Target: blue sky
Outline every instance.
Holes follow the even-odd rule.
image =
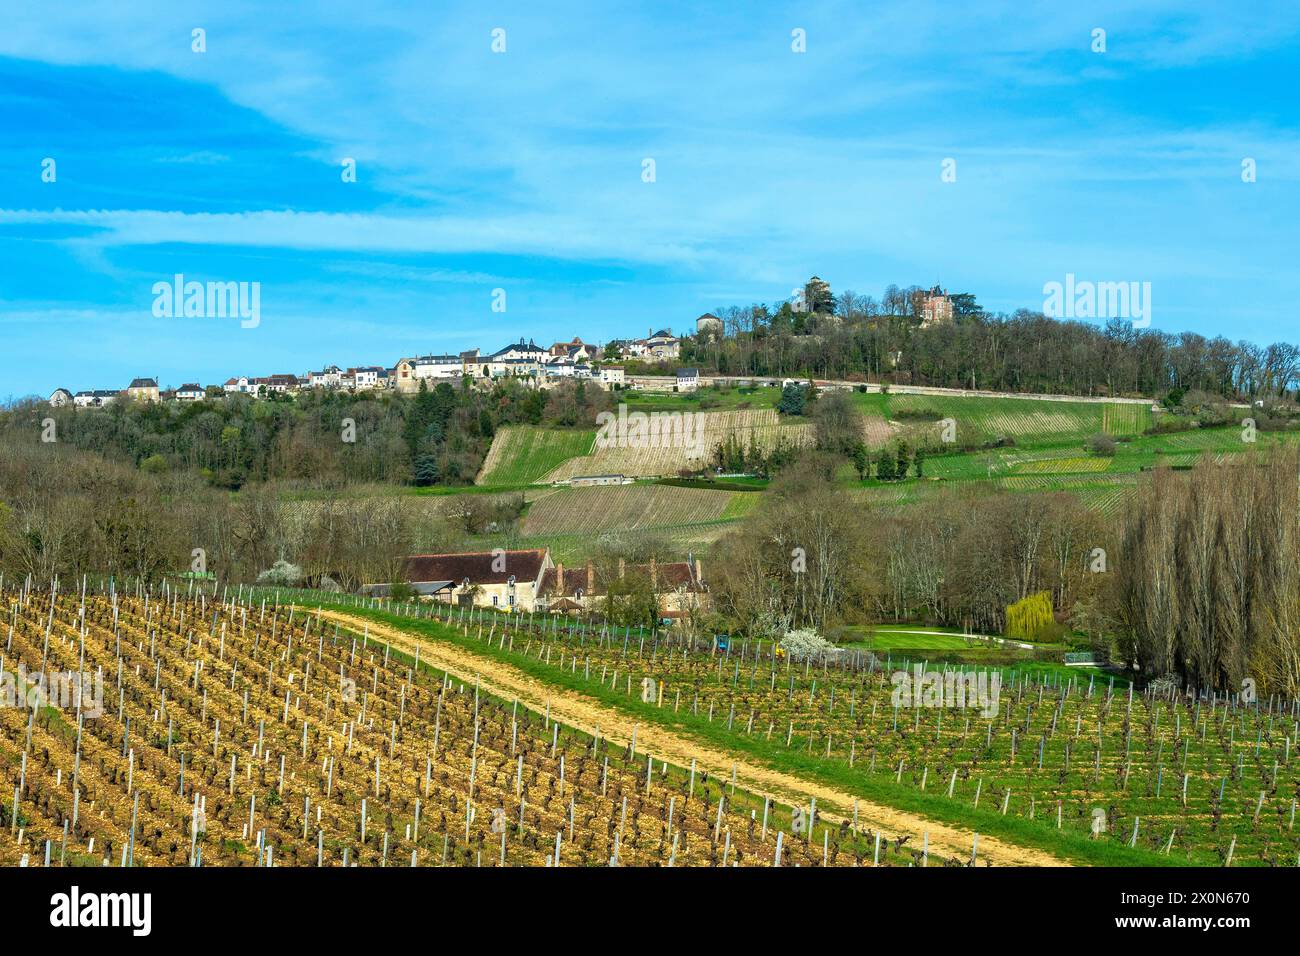
[[[1263,341],[1300,339],[1294,318],[1300,295],[1300,138],[1294,89],[1300,66],[1300,9],[1288,4],[1173,4],[880,3],[680,4],[333,3],[40,2],[6,2],[0,32],[0,396],[122,386],[135,375],[158,375],[166,386],[337,365],[392,364],[400,355],[500,345],[514,338],[607,340],[665,326],[686,331],[701,312],[729,304],[781,300],[810,275],[877,298],[886,284],[943,284],[993,309],[1042,308],[1044,283],[1065,278],[1152,283],[1152,327]],[[153,285],[179,272],[192,280],[261,283],[261,321],[153,316]],[[342,182],[343,158],[357,160],[357,183]],[[1257,161],[1257,182],[1241,182],[1244,157]],[[192,52],[192,29],[206,30],[206,53]],[[492,311],[492,289],[506,289],[506,312]],[[505,29],[506,52],[491,51],[493,28]],[[806,53],[792,52],[792,30],[806,31]],[[941,182],[941,163],[956,160],[956,182]],[[1106,30],[1106,52],[1092,52],[1094,28]],[[642,182],[643,159],[655,159],[655,182]],[[42,182],[44,159],[56,160],[56,181]]]

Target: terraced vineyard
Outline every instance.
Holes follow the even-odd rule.
[[[697,469],[707,464],[717,446],[732,437],[747,447],[755,445],[769,451],[780,442],[800,446],[811,440],[811,426],[805,423],[793,424],[783,421],[772,408],[761,409],[697,412],[703,421],[699,447],[691,448],[686,441],[649,441],[653,447],[596,447],[588,454],[569,459],[546,475],[545,481],[558,481],[584,475],[603,474],[620,474],[632,477],[657,477],[674,475],[683,469]]]
[[[1103,405],[1102,433],[1114,436],[1132,436],[1141,434],[1152,425],[1152,415],[1149,406],[1129,403],[1109,403]]]
[[[5,676],[22,704],[0,709],[0,764],[6,781],[0,808],[0,865],[205,865],[671,865],[767,865],[783,851],[786,866],[860,863],[869,846],[867,834],[820,826],[796,840],[791,808],[658,760],[631,745],[616,746],[600,734],[579,733],[515,702],[490,696],[412,656],[294,608],[234,600],[211,603],[203,595],[56,596],[25,591],[0,593],[10,623],[4,657]],[[36,673],[91,674],[71,701],[29,690]],[[521,635],[502,633],[502,646],[527,656],[536,647]],[[912,850],[886,847],[881,863],[911,862]],[[556,667],[577,667],[572,650]]]

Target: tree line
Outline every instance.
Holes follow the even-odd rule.
[[[711,556],[711,591],[720,620],[747,633],[770,635],[801,627],[823,629],[885,621],[921,621],[986,634],[1006,633],[1008,608],[1047,600],[1057,626],[1083,633],[1106,655],[1148,679],[1171,678],[1181,685],[1219,692],[1300,695],[1300,450],[1281,448],[1242,453],[1227,464],[1207,458],[1188,472],[1162,469],[1144,476],[1125,510],[1107,517],[1066,492],[1013,492],[970,486],[945,489],[911,507],[870,508],[832,478],[840,460],[830,455],[810,455],[778,475],[764,501],[740,526],[720,540]]]
[[[472,484],[497,428],[511,424],[591,427],[598,412],[608,407],[612,398],[595,383],[569,382],[543,391],[509,378],[486,390],[444,381],[413,394],[306,390],[295,396],[275,395],[262,400],[238,393],[184,404],[120,401],[100,409],[53,408],[38,400],[22,400],[0,411],[0,435],[18,445],[40,441],[47,433],[56,442],[156,474],[192,470],[213,486],[234,490],[251,483],[283,481],[321,489],[368,482],[427,485]]]
[[[681,362],[716,374],[818,378],[1035,393],[1155,397],[1173,390],[1195,390],[1231,398],[1283,396],[1300,385],[1300,348],[1284,342],[1261,346],[1245,341],[1135,327],[1129,320],[1113,319],[1101,324],[1058,320],[1024,309],[1009,314],[985,312],[970,295],[953,295],[953,322],[921,327],[922,289],[890,287],[880,301],[848,290],[837,297],[813,291],[807,311],[797,311],[789,302],[724,307],[715,311],[724,324],[724,334],[684,340]]]

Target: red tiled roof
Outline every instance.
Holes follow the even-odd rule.
[[[661,594],[681,590],[698,592],[704,589],[702,583],[696,579],[689,562],[682,561],[657,564],[655,569],[656,591]],[[582,589],[586,598],[607,594],[606,581],[610,573],[599,568],[593,568],[593,587],[588,590],[587,569],[585,565],[564,566],[564,579],[563,596],[573,596],[578,589]],[[557,596],[561,593],[557,587],[557,567],[552,567],[544,573],[539,594],[546,597]],[[648,579],[651,575],[650,565],[627,565],[623,573]]]
[[[405,575],[409,582],[453,581],[458,586],[467,577],[472,584],[505,584],[512,575],[518,584],[536,580],[545,560],[546,553],[544,549],[506,551],[502,553],[489,552],[415,555],[406,558]],[[493,569],[494,559],[504,556],[504,561],[496,563],[504,569],[499,571]]]

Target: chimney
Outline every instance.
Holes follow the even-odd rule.
[[[589,558],[586,563],[586,576],[587,588],[586,593],[591,596],[594,592],[594,567],[592,562]]]
[[[563,563],[556,563],[556,574],[557,594],[564,595],[564,567]]]
[[[658,589],[657,584],[657,563],[655,558],[651,556],[649,566],[651,583],[653,592],[657,593]]]
[[[618,572],[620,581],[624,579],[625,573],[625,558],[619,558],[618,563]]]

